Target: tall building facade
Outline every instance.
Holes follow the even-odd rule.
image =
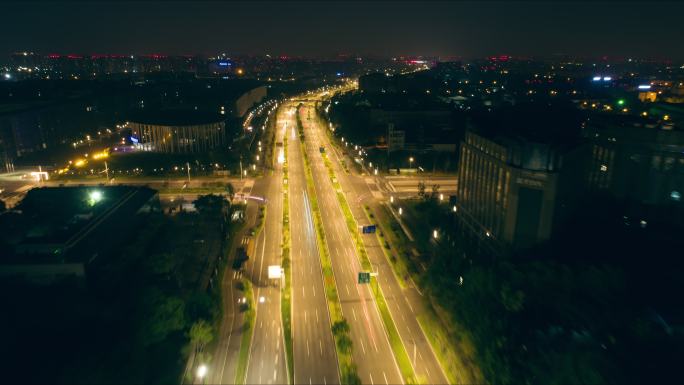
[[[127,128],[131,130],[131,140],[140,146],[146,151],[164,153],[198,153],[220,148],[226,144],[226,127],[225,122],[220,115],[198,112],[200,111],[176,109],[177,110],[139,111],[127,124]]]
[[[169,125],[149,124],[133,122],[129,122],[129,126],[135,134],[140,135],[137,139],[144,150],[153,152],[168,153],[197,153],[206,151],[217,148],[225,143],[225,123],[221,121],[206,124],[184,125]]]
[[[470,224],[469,228],[477,232],[479,237],[486,237],[501,245],[523,248],[548,239],[559,219],[572,207],[585,165],[586,147],[580,144],[558,147],[550,144],[533,142],[511,137],[488,137],[468,130],[460,148],[458,192],[459,216]]]
[[[591,190],[608,192],[620,199],[650,205],[684,204],[681,197],[684,192],[684,132],[670,125],[644,119],[623,117],[625,118],[594,119],[583,129],[583,134],[591,142],[591,160],[586,182]]]

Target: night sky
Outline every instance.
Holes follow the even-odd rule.
[[[496,54],[508,54],[518,56],[546,56],[554,54],[566,54],[586,56],[627,56],[684,60],[684,21],[684,2],[655,2],[616,1],[599,3],[589,2],[502,2],[486,1],[475,3],[457,1],[427,2],[356,1],[350,2],[182,2],[102,2],[23,1],[3,5],[0,27],[0,55],[26,50],[42,53],[119,54],[196,54],[230,53],[323,56],[340,53],[383,56],[406,55],[458,56],[468,58]]]

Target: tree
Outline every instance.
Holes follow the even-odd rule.
[[[228,201],[224,197],[220,195],[209,194],[207,195],[203,195],[198,197],[193,203],[197,209],[200,213],[207,214],[218,215],[223,213],[227,209],[229,205]]]
[[[350,353],[352,349],[352,345],[353,345],[351,338],[347,334],[343,334],[339,336],[338,336],[336,340],[338,349],[342,352],[346,353]]]
[[[423,199],[427,198],[426,197],[426,193],[425,192],[426,186],[424,182],[422,181],[421,180],[418,184],[418,196]]]
[[[348,323],[344,317],[341,321],[337,321],[333,323],[332,328],[331,328],[334,335],[341,335],[349,332],[350,328]]]
[[[233,198],[234,198],[235,192],[234,186],[230,183],[228,183],[226,187],[226,190],[230,201],[232,202]]]
[[[144,345],[149,346],[162,341],[171,333],[182,330],[186,326],[184,313],[185,305],[182,299],[178,297],[171,297],[165,296],[161,290],[154,288],[146,295],[142,305],[144,309],[141,332]]]
[[[438,197],[440,185],[436,184],[435,183],[432,187],[431,195],[430,197],[431,199],[435,199]]]
[[[168,253],[161,253],[157,254],[154,254],[147,259],[145,264],[148,271],[154,275],[168,275],[174,270],[177,265],[176,258],[172,255]]]
[[[188,336],[196,352],[202,351],[206,345],[214,339],[213,329],[211,325],[206,321],[204,319],[200,319],[193,324],[188,332]]]

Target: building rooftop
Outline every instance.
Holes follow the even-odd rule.
[[[187,109],[167,109],[153,110],[145,109],[135,111],[130,114],[129,121],[145,124],[169,126],[178,126],[197,125],[213,123],[224,121],[225,117],[219,114],[206,111]]]
[[[530,102],[511,106],[505,105],[495,108],[482,108],[473,112],[470,125],[474,131],[496,142],[507,142],[514,141],[531,142],[548,145],[554,147],[561,147],[572,146],[580,141],[581,135],[581,126],[585,119],[583,113],[570,104],[561,103],[555,104],[544,102]]]
[[[120,210],[131,210],[133,215],[146,202],[155,195],[156,191],[145,187],[123,186],[80,186],[78,187],[43,187],[30,190],[14,211],[0,215],[0,228],[4,229],[0,237],[0,242],[4,249],[15,250],[11,253],[3,253],[0,263],[33,262],[62,261],[67,250],[78,243],[113,213]],[[70,260],[77,259],[86,255],[69,255]],[[33,255],[28,260],[23,254]],[[122,221],[119,225],[126,226]]]

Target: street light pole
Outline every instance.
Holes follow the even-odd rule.
[[[106,161],[104,161],[105,166],[105,170],[106,174],[107,182],[109,182],[109,173],[108,166]]]
[[[242,180],[243,176],[242,158],[242,156],[240,156],[240,157],[240,180]]]
[[[189,162],[186,162],[187,171],[188,177],[188,186],[190,183],[190,171]]]

